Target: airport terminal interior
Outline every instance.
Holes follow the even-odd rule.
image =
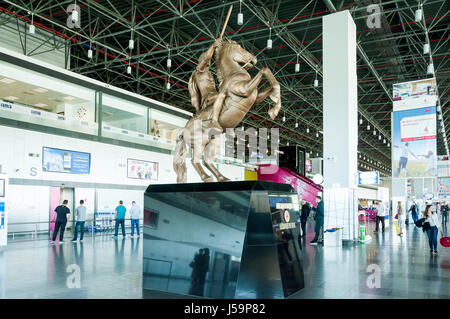
[[[450,154],[448,146],[450,124],[449,1],[445,0],[301,0],[95,0],[22,0],[0,0],[0,299],[441,299],[450,299],[450,243],[448,218],[450,207]]]

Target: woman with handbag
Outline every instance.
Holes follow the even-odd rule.
[[[433,205],[427,205],[424,214],[425,220],[423,225],[423,229],[426,231],[428,236],[430,249],[430,253],[434,255],[437,255],[437,242],[438,230],[439,220],[438,216],[436,212],[434,212],[434,208]]]
[[[397,220],[397,234],[398,236],[402,236],[403,234],[402,230],[403,226],[403,221],[402,206],[400,200],[398,203],[397,210],[397,214],[395,217]]]

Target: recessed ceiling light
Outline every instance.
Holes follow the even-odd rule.
[[[18,97],[12,96],[8,96],[3,98],[7,100],[12,100],[13,101],[19,99]]]
[[[16,82],[17,81],[8,78],[4,78],[0,80],[0,82],[4,83],[9,84]]]
[[[47,104],[39,103],[38,104],[34,104],[34,106],[39,107],[44,107],[49,106]]]
[[[46,89],[40,88],[36,88],[32,90],[39,93],[44,93],[49,91]]]
[[[74,100],[75,98],[71,96],[66,96],[65,95],[64,100]]]

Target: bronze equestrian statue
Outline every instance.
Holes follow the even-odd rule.
[[[221,36],[206,52],[201,55],[198,66],[191,76],[189,83],[189,89],[192,105],[196,108],[197,112],[187,123],[185,127],[177,135],[176,145],[174,153],[173,167],[177,175],[177,183],[185,183],[187,179],[187,168],[185,162],[188,144],[192,150],[192,164],[199,175],[204,182],[213,182],[214,178],[204,171],[202,164],[212,173],[219,182],[230,181],[218,171],[213,162],[218,148],[220,139],[214,136],[229,128],[233,129],[238,126],[253,105],[260,103],[268,97],[276,104],[267,111],[272,120],[277,116],[281,108],[280,85],[268,67],[263,67],[253,79],[246,70],[257,63],[257,58],[252,54],[244,49],[237,43],[227,39],[221,41]],[[214,79],[208,69],[213,55],[215,49],[215,56],[216,72],[219,84],[219,89],[217,92]],[[261,89],[257,88],[264,77],[268,81],[268,85]]]

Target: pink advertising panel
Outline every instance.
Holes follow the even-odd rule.
[[[298,193],[300,198],[315,206],[316,204],[316,197],[320,191],[322,193],[323,188],[304,176],[300,175],[293,171],[287,168],[282,168],[275,165],[267,164],[263,165],[258,165],[258,180],[263,181],[269,181],[286,184],[290,184]]]
[[[60,205],[60,192],[61,192],[59,187],[51,187],[51,202],[50,213],[51,219],[56,218],[55,208]],[[50,228],[53,233],[55,224],[51,222],[50,227]]]

